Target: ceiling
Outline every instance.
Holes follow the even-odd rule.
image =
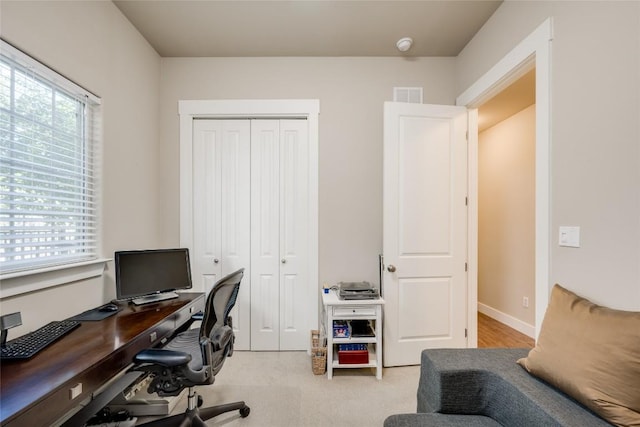
[[[530,106],[536,102],[535,95],[535,68],[534,68],[497,94],[478,108],[478,129],[480,133],[505,119]]]
[[[114,3],[162,57],[237,57],[298,56],[457,56],[499,6],[503,0],[442,0],[413,0],[409,1],[393,0],[354,0],[243,1],[201,0],[114,0]],[[411,37],[414,41],[413,47],[405,54],[397,50],[395,44],[401,37]]]
[[[112,0],[117,7],[162,57],[317,57],[398,56],[421,57],[456,57],[500,5],[503,0],[439,0],[308,0],[286,1],[264,0]],[[535,74],[531,72],[479,108],[479,129],[484,130],[535,102]],[[414,41],[412,48],[405,54],[397,50],[396,43],[402,37],[411,37]]]

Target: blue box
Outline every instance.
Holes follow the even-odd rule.
[[[365,350],[366,351],[368,349],[367,344],[339,344],[338,346],[338,350],[341,351],[361,351]]]
[[[333,323],[333,337],[336,338],[348,338],[351,336],[349,326],[346,320],[334,320]]]

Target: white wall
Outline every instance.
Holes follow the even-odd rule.
[[[177,100],[200,99],[320,99],[319,137],[319,284],[364,280],[378,284],[378,255],[382,248],[382,158],[383,102],[391,100],[393,86],[424,86],[424,100],[429,103],[453,104],[455,99],[453,58],[421,58],[408,60],[403,58],[162,58],[161,109],[163,214],[164,228],[171,231],[171,241],[179,242],[179,173],[178,169],[179,151]]]
[[[177,101],[181,99],[264,98],[320,98],[320,281],[330,283],[340,280],[377,280],[377,255],[382,245],[382,102],[391,98],[392,86],[424,86],[425,102],[448,104],[549,16],[554,16],[552,88],[552,249],[550,286],[556,281],[598,302],[620,308],[640,310],[640,91],[640,2],[578,2],[506,1],[457,58],[224,58],[160,59],[111,2],[26,2],[1,1],[0,6],[0,36],[102,97],[104,108],[104,255],[110,256],[116,249],[173,245],[179,243],[179,194]],[[0,301],[2,313],[22,310],[26,328],[64,317],[98,305],[114,296],[112,271],[103,279],[72,284]],[[557,229],[560,224],[582,226],[582,247],[577,250],[557,247]]]
[[[56,1],[28,2],[1,1],[0,6],[0,35],[4,39],[102,98],[103,108],[103,182],[102,187],[104,202],[102,213],[103,255],[110,258],[117,249],[157,246],[163,230],[159,221],[158,150],[159,57],[156,53],[111,2],[60,2]],[[12,335],[26,332],[53,320],[59,320],[96,306],[115,297],[115,287],[111,262],[108,274],[101,278],[64,285],[41,291],[0,300],[2,314],[22,311],[23,326],[12,330]]]
[[[532,105],[480,133],[478,148],[478,302],[484,307],[512,317],[531,326],[535,324],[535,163],[535,105]],[[523,297],[529,297],[529,307],[525,308],[522,304]]]
[[[582,2],[505,1],[456,59],[457,89],[460,94],[548,17],[553,17],[551,120],[551,257],[550,287],[557,282],[596,302],[621,309],[640,310],[640,98],[640,2],[618,2],[614,1]],[[581,247],[577,249],[559,247],[557,234],[559,225],[581,226]]]

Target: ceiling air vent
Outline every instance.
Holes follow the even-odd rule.
[[[394,102],[419,103],[423,102],[423,87],[393,87],[393,98]]]

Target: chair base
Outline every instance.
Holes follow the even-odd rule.
[[[218,405],[204,408],[199,408],[202,404],[202,398],[190,389],[188,399],[188,407],[184,413],[152,421],[141,425],[148,427],[169,427],[176,426],[185,427],[189,426],[202,427],[206,427],[205,421],[221,414],[233,411],[238,410],[242,418],[247,417],[250,413],[250,408],[242,401]]]

